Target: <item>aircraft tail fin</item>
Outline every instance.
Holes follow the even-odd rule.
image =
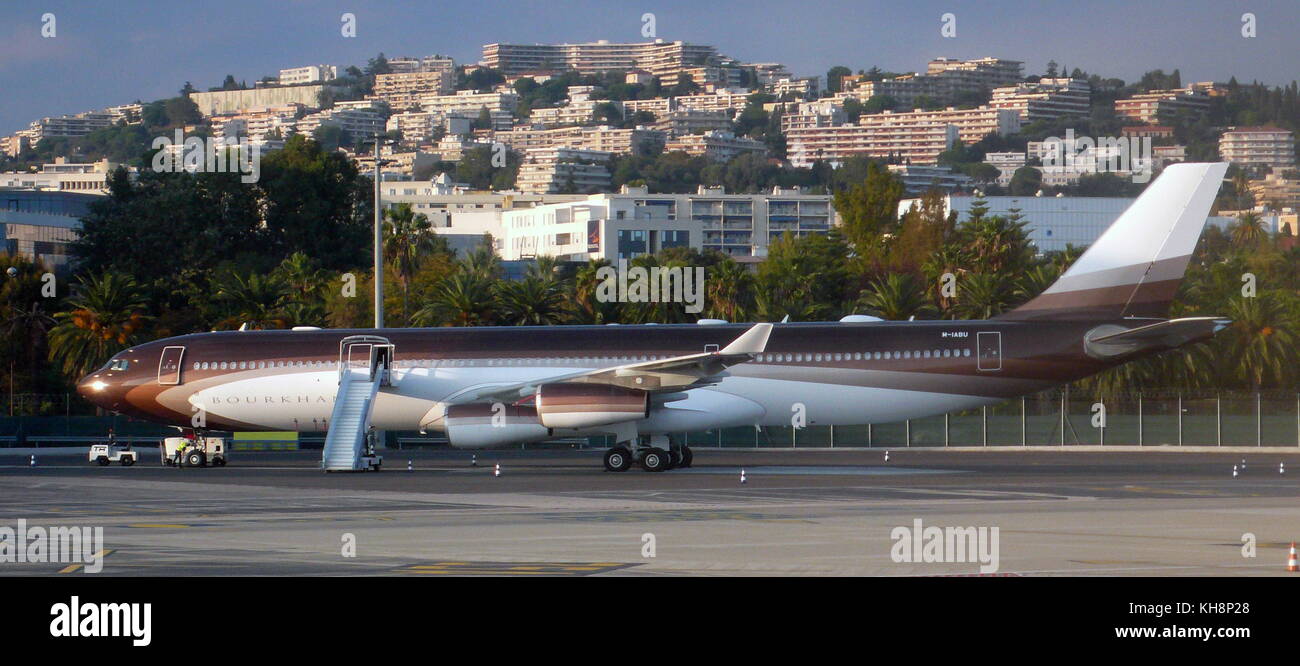
[[[1004,319],[1115,319],[1127,317],[1165,318],[1203,228],[1227,168],[1227,163],[1186,163],[1170,165],[1052,286],[1031,301],[998,317]]]

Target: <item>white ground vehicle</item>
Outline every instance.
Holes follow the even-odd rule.
[[[132,466],[137,460],[137,453],[128,447],[105,444],[97,444],[90,447],[88,458],[89,462],[96,462],[102,466],[106,466],[113,462],[118,462],[124,466]]]
[[[167,466],[176,465],[191,467],[203,467],[209,464],[216,466],[225,466],[228,459],[228,447],[225,437],[199,437],[193,440],[183,437],[168,437],[163,440],[160,450],[162,463]]]

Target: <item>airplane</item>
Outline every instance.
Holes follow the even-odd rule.
[[[327,431],[349,372],[369,370],[374,388],[368,424],[376,429],[445,433],[452,447],[474,449],[568,437],[613,434],[613,443],[603,458],[607,471],[624,471],[634,464],[652,472],[691,465],[693,451],[673,434],[739,426],[787,426],[799,409],[807,425],[851,425],[900,421],[988,405],[1074,381],[1138,358],[1208,339],[1232,322],[1219,316],[1169,319],[1167,314],[1227,169],[1226,163],[1171,164],[1043,294],[990,320],[887,321],[856,314],[834,322],[736,324],[714,321],[695,324],[373,329],[313,329],[206,332],[163,339],[125,349],[78,383],[78,392],[103,409],[176,426],[229,431]]]

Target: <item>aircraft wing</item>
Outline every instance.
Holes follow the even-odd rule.
[[[539,385],[557,383],[583,383],[606,384],[643,390],[650,393],[674,392],[715,383],[717,376],[728,367],[751,360],[755,355],[764,351],[772,329],[772,324],[759,322],[719,351],[696,353],[664,359],[638,362],[540,378],[520,383],[504,385],[498,384],[472,388],[450,398],[445,402],[458,404],[488,400],[514,401],[533,394]]]

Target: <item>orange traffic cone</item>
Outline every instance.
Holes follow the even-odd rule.
[[[1292,572],[1300,571],[1300,564],[1297,560],[1297,554],[1294,540],[1291,544],[1288,558],[1287,571]]]

